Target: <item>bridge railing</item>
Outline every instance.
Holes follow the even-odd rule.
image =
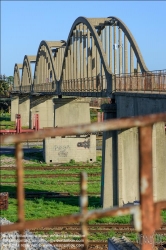
[[[107,89],[107,80],[105,75],[101,76],[97,76],[82,78],[77,79],[63,80],[61,86],[61,92],[99,92],[103,91]]]
[[[166,92],[166,70],[151,71],[143,73],[139,73],[115,75],[112,76],[112,92],[121,91],[143,92],[148,91],[155,92],[159,93]],[[61,90],[62,94],[74,92],[95,92],[97,93],[106,92],[107,88],[110,83],[107,80],[106,75],[97,76],[82,78],[75,79],[63,80],[61,84]],[[17,86],[12,89],[12,91],[21,92],[45,92],[52,93],[57,90],[56,82],[52,82],[36,84],[32,85]]]
[[[12,91],[20,92],[20,86],[13,86],[11,90]]]
[[[53,82],[44,83],[36,84],[33,85],[33,92],[55,92],[56,90],[56,84],[53,80]]]
[[[161,92],[166,92],[166,72],[165,70],[163,71],[158,71],[142,73],[129,74],[117,75],[114,76],[114,81],[115,91],[130,91],[143,92],[147,91],[156,92],[163,93]]]
[[[32,86],[30,85],[22,85],[20,89],[21,89],[21,92],[27,92],[27,93],[31,92]]]

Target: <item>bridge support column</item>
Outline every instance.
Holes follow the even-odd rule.
[[[152,132],[153,140],[153,171],[154,195],[154,199],[155,201],[164,200],[166,197],[166,183],[165,185],[166,177],[166,140],[165,127],[165,123],[163,122],[161,123],[157,123],[153,125],[153,134]]]
[[[37,113],[38,115],[39,113],[39,126],[40,128],[47,127],[54,127],[54,116],[53,101],[53,97],[47,96],[47,95],[45,96],[31,96],[30,109],[30,121],[31,127],[32,129],[33,119],[33,115]]]
[[[21,95],[23,96],[19,96],[19,103],[18,112],[21,116],[21,125],[23,126],[27,126],[29,127],[30,111],[30,99],[29,95]]]
[[[139,199],[139,175],[138,144],[138,128],[131,128],[129,129],[124,130],[120,130],[119,129],[117,138],[118,140],[118,192],[118,205],[121,206],[123,205],[123,201],[125,205],[129,202],[134,202],[134,201]]]
[[[118,194],[117,185],[118,187],[117,178],[117,132],[115,131],[104,131],[103,134],[102,156],[102,167],[101,188],[101,201],[103,208],[111,207],[117,205],[118,201]],[[101,105],[101,109],[103,110],[104,114],[104,120],[106,120],[116,118],[116,105],[117,104],[114,103],[110,104],[105,104]]]
[[[62,127],[65,126],[82,124],[86,124],[90,123],[90,116],[89,101],[86,100],[86,98],[61,98],[57,99],[54,99],[54,109],[55,115],[54,126]]]
[[[15,121],[15,115],[18,114],[19,104],[19,97],[18,96],[14,96],[13,98],[12,96],[11,105],[11,121]]]

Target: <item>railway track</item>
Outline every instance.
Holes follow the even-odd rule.
[[[57,180],[56,182],[59,184],[65,184],[63,183],[68,184],[72,184],[70,185],[75,184],[80,184],[80,183],[79,179],[78,181],[72,181],[68,180],[70,181],[63,180],[65,181],[61,181]],[[6,184],[11,185],[15,185],[18,183],[14,182],[1,182],[1,186],[3,184],[8,185]],[[100,178],[99,180],[92,181],[88,181],[92,184],[93,183],[99,183],[100,182]],[[24,182],[24,185],[32,184],[32,182]],[[55,186],[55,184],[47,184],[50,186]],[[41,183],[42,185],[42,180]]]
[[[27,174],[29,175],[25,175],[24,178],[40,178],[38,177],[44,178],[48,178],[53,177],[51,178],[58,177],[80,177],[80,174]],[[15,175],[1,175],[2,180],[3,179],[10,178],[15,178]],[[101,174],[99,173],[91,173],[87,175],[89,176],[87,177],[97,176],[101,176]]]
[[[83,249],[84,244],[83,241],[54,241],[49,243],[53,245],[54,246],[59,248],[57,249],[75,250],[79,250]],[[97,249],[104,250],[108,250],[108,242],[106,241],[90,241],[89,243],[88,250],[94,249],[97,250]],[[163,246],[164,244],[164,249],[166,249],[166,242],[162,242],[162,244],[160,243],[155,243],[155,247]],[[140,245],[136,242],[132,242],[138,247],[140,247]]]
[[[112,230],[117,233],[119,234],[123,233],[127,233],[136,232],[133,225],[131,224],[94,224],[92,225],[88,225],[88,231],[91,233],[101,233],[110,232],[110,230]],[[66,224],[62,225],[57,225],[54,227],[50,228],[34,229],[30,231],[34,232],[38,232],[42,230],[42,232],[46,233],[51,231],[52,232],[64,232],[79,233],[81,232],[81,228],[80,225],[76,225],[74,224],[72,225]],[[156,234],[165,234],[166,236],[166,223],[162,225],[160,229],[155,231]]]
[[[37,167],[24,167],[24,170],[64,170],[77,169],[92,168],[90,169],[95,168],[101,168],[101,164],[100,166],[98,165],[95,165],[91,166],[57,166],[49,167],[51,166]],[[17,168],[14,166],[10,167],[10,166],[8,167],[0,167],[0,170],[14,170]]]
[[[44,192],[40,191],[42,192],[25,192],[25,197],[26,199],[37,198],[44,198],[48,199],[51,198],[66,198],[72,196],[78,196],[81,194],[78,192],[69,192],[71,193],[67,192]],[[90,196],[94,195],[92,196],[100,196],[100,194],[99,193],[89,192],[88,191],[88,195]],[[9,197],[12,198],[16,198],[16,193],[14,192],[9,192]]]
[[[119,237],[125,234],[134,233],[136,233],[132,224],[94,224],[92,225],[88,225],[88,230],[89,234],[108,233],[113,230],[115,234],[116,232],[116,237]],[[65,235],[65,233],[70,233],[70,238],[72,234],[76,237],[76,236],[82,238],[81,235],[81,229],[79,225],[77,224],[70,225],[66,224],[62,225],[57,225],[56,227],[50,228],[45,228],[39,229],[39,232],[37,229],[31,230],[31,232],[36,233],[43,232],[47,237],[47,233],[49,233],[48,236],[49,237],[56,235],[56,236]],[[72,249],[76,250],[79,249],[83,249],[84,244],[82,240],[69,240],[65,238],[66,239],[54,241],[50,241],[50,245],[51,244],[61,249]],[[89,245],[88,249],[98,249],[103,250],[108,249],[108,244],[106,240],[99,241],[89,240]],[[160,229],[155,231],[155,234],[162,235],[166,236],[166,223],[164,223],[161,227]],[[157,242],[156,241],[155,246],[160,246],[166,244],[166,242],[162,241],[162,244]],[[135,246],[139,246],[138,242],[134,242]],[[51,236],[49,232],[49,231],[51,231]]]

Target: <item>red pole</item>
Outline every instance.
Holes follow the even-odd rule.
[[[36,114],[37,122],[37,130],[39,130],[39,114]]]
[[[104,112],[101,113],[102,115],[101,121],[103,122],[104,118]]]
[[[21,116],[22,115],[18,114],[18,133],[21,133]]]
[[[99,112],[97,114],[97,121],[100,122],[102,121],[102,114],[103,113]]]

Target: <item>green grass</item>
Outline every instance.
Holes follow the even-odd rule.
[[[0,113],[0,121],[10,121],[11,117],[12,116],[8,113]]]
[[[49,218],[71,214],[79,212],[79,196],[71,196],[66,198],[43,198],[25,199],[25,216],[26,220],[32,220],[36,219]],[[67,192],[71,193],[80,191],[80,187],[79,183],[69,184],[65,183],[68,181],[79,181],[80,177],[76,177],[68,176],[70,177],[40,178],[24,178],[24,183],[28,182],[29,183],[24,185],[26,191],[32,192],[37,191],[44,191]],[[8,210],[1,210],[1,217],[5,217],[9,220],[13,222],[17,222],[17,200],[10,197],[10,193],[16,193],[16,185],[3,184],[3,182],[15,182],[15,178],[9,178],[1,180],[0,192],[9,192],[9,205]],[[28,170],[24,169],[24,174],[51,174],[66,173],[70,174],[75,173],[79,173],[85,170],[88,174],[93,173],[101,173],[101,168],[96,167],[81,169],[72,169],[73,165],[77,166],[79,165],[83,165],[83,163],[77,163],[73,160],[66,164],[63,164],[64,168],[67,166],[71,166],[71,169],[41,170]],[[131,223],[131,215],[126,216],[110,217],[106,217],[99,219],[89,221],[89,224],[103,223]],[[88,192],[96,192],[100,193],[100,187],[101,189],[100,180],[100,176],[94,176],[92,177],[88,177]],[[27,166],[48,166],[48,164],[41,163],[40,165],[39,160],[41,160],[42,154],[41,152],[37,152],[34,154],[25,154],[23,158],[30,157],[31,163],[23,165]],[[114,236],[121,236],[111,230],[107,233],[91,233],[89,236],[89,240],[106,240]],[[100,197],[90,196],[88,199],[88,210],[101,209],[100,201]],[[47,237],[48,240],[54,240],[64,238],[65,234],[58,236],[52,236],[52,231],[50,230]],[[138,235],[131,233],[130,234],[124,233],[131,241],[136,241]],[[81,239],[81,237],[76,235],[68,234],[68,239],[77,240]],[[15,174],[14,170],[7,171],[5,170],[1,170],[0,174],[11,174]],[[96,165],[101,165],[102,157],[98,156],[96,161]],[[162,211],[162,218],[166,223],[166,211]],[[1,159],[3,159],[7,156],[3,155],[2,154]],[[85,165],[91,166],[95,163],[86,164]],[[95,181],[95,183],[91,183],[91,181]]]
[[[0,114],[0,129],[14,129],[15,127],[15,121],[10,121],[10,114]]]

